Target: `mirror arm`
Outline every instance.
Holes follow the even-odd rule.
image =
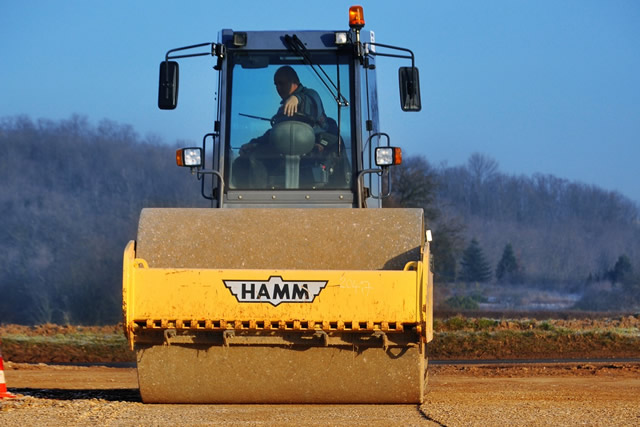
[[[165,61],[168,61],[170,59],[175,59],[200,56],[205,56],[209,55],[213,56],[217,54],[216,49],[217,43],[207,42],[209,43],[204,43],[193,45],[172,49],[167,52],[165,56]],[[211,46],[211,52],[203,52],[190,54],[180,55],[170,55],[175,52],[194,49],[199,48],[205,46]]]
[[[409,53],[409,55],[392,54],[386,53],[382,53],[376,52],[372,50],[369,50],[369,53],[374,56],[395,57],[393,58],[410,59],[411,61],[411,67],[415,69],[415,60],[413,52],[409,49],[404,48],[395,46],[378,43],[365,43],[365,46],[377,46],[388,49],[397,50]]]

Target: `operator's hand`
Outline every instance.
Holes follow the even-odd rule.
[[[297,97],[295,96],[290,96],[285,102],[284,104],[283,111],[286,116],[291,117],[298,111],[298,107],[299,101]]]

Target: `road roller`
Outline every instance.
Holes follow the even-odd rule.
[[[349,29],[333,31],[220,31],[217,41],[170,49],[160,64],[158,106],[168,111],[178,106],[179,60],[197,58],[217,76],[216,113],[212,131],[203,137],[201,146],[182,148],[176,152],[176,164],[190,170],[210,208],[144,208],[140,214],[137,237],[125,247],[123,263],[123,326],[129,346],[135,351],[140,393],[144,403],[422,403],[427,377],[427,345],[432,339],[433,312],[430,237],[421,208],[382,208],[382,201],[391,194],[393,166],[401,162],[402,152],[380,128],[376,82],[376,61],[379,56],[402,63],[397,74],[401,109],[408,112],[421,110],[419,75],[411,49],[377,43],[372,32],[364,29],[363,9],[356,5],[349,10]]]

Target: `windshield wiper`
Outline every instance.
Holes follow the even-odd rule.
[[[300,39],[294,34],[293,36],[285,35],[284,39],[291,49],[295,51],[298,55],[302,56],[306,64],[309,65],[330,93],[337,103],[338,107],[344,107],[349,105],[348,101],[340,92],[339,88],[331,78],[320,65],[313,63],[308,53],[306,48]],[[319,68],[323,75],[315,68]],[[329,86],[329,82],[333,88],[333,89]]]

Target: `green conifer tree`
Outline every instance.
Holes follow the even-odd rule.
[[[492,269],[475,237],[463,253],[461,263],[460,280],[467,282],[487,282],[492,276]]]
[[[512,283],[517,283],[521,281],[521,270],[514,253],[512,245],[509,242],[505,247],[501,258],[496,269],[496,277],[498,281]]]
[[[626,255],[621,255],[614,266],[613,271],[614,282],[622,283],[626,283],[632,276],[633,270],[629,257]]]

